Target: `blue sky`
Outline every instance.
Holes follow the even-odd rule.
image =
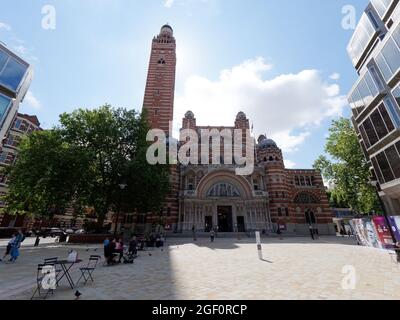
[[[45,129],[57,124],[59,113],[72,111],[79,107],[92,108],[108,102],[114,106],[141,109],[152,37],[158,33],[161,26],[167,22],[174,28],[178,49],[178,67],[176,87],[176,126],[178,126],[185,110],[193,110],[200,124],[214,124],[231,125],[237,112],[243,109],[253,121],[256,133],[265,133],[282,145],[289,167],[309,168],[324,148],[325,138],[331,120],[341,114],[348,116],[350,111],[343,101],[357,76],[345,51],[353,30],[342,29],[342,7],[349,4],[355,7],[358,19],[367,4],[366,0],[193,0],[43,0],[3,0],[0,15],[0,39],[34,66],[35,76],[28,98],[21,107],[22,112],[37,114]],[[56,11],[56,30],[42,29],[43,5],[53,5]]]

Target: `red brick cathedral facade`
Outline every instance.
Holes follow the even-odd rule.
[[[200,232],[217,228],[219,232],[247,232],[261,229],[267,233],[276,232],[278,225],[289,233],[302,234],[308,233],[310,225],[318,229],[320,234],[335,234],[332,222],[332,214],[320,173],[314,170],[290,170],[285,168],[282,152],[274,141],[260,135],[255,147],[255,169],[250,176],[240,176],[235,173],[236,166],[231,164],[209,165],[195,164],[171,166],[171,191],[166,200],[162,211],[166,224],[171,226],[172,230],[179,232],[189,232],[194,228]],[[151,128],[160,129],[167,133],[171,131],[169,126],[173,119],[176,64],[176,42],[170,25],[165,25],[158,36],[153,39],[151,54],[143,107],[146,111]],[[188,111],[183,119],[182,128],[191,129],[199,133],[203,129],[229,130],[242,129],[249,129],[249,121],[243,112],[239,112],[232,127],[206,127],[197,125],[194,114]],[[158,214],[146,222],[154,222]],[[225,150],[223,144],[220,150]]]

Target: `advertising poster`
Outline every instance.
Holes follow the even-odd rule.
[[[371,220],[364,219],[363,221],[364,227],[365,228],[368,240],[368,243],[369,247],[380,248],[380,249],[383,247],[381,242],[380,241],[377,233],[373,223]]]
[[[374,217],[373,220],[374,225],[377,233],[378,234],[378,238],[384,248],[389,248],[393,247],[393,243],[391,234],[384,217]]]
[[[390,226],[392,229],[394,235],[396,239],[396,242],[400,242],[400,228],[399,230],[400,222],[400,217],[390,216],[389,219]],[[396,222],[396,218],[398,218],[398,222]]]
[[[364,229],[362,219],[354,219],[350,221],[350,223],[351,225],[355,234],[360,245],[365,246],[369,246],[368,243],[368,238],[366,232],[364,232]]]
[[[368,247],[381,248],[382,248],[382,246],[379,240],[374,226],[371,220],[369,219],[354,219],[350,221],[350,224],[356,237],[360,245]]]

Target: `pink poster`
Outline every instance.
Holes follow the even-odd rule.
[[[388,226],[387,225],[384,217],[374,217],[373,220],[374,225],[378,236],[378,238],[384,248],[389,248],[393,247],[393,242],[391,234]]]

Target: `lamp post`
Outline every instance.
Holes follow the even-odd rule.
[[[127,185],[126,183],[122,183],[118,185],[121,190],[120,197],[119,206],[117,214],[115,227],[114,232],[114,236],[118,235],[117,234],[118,225],[119,221],[119,217],[121,212],[122,195],[122,191],[126,189]]]

